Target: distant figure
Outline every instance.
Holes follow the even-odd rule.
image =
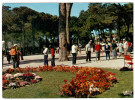
[[[98,42],[95,47],[96,55],[96,61],[98,57],[98,60],[100,60],[100,50],[102,50],[102,48],[99,42]]]
[[[127,50],[128,54],[129,56],[132,51],[132,44],[130,40],[128,43],[128,52]]]
[[[106,61],[108,56],[110,61],[110,46],[108,45],[108,41],[105,46],[106,59]]]
[[[7,58],[8,64],[10,64],[11,57],[10,52],[10,50],[7,50],[6,54]]]
[[[123,45],[121,40],[120,43],[118,45],[119,53],[119,57],[122,56],[123,47],[122,49]]]
[[[128,47],[127,42],[124,38],[123,40],[123,43],[124,55],[127,55],[127,49]]]
[[[93,43],[93,52],[95,52],[95,43]]]
[[[88,58],[90,62],[91,60],[91,40],[86,46],[86,63],[88,60]]]
[[[47,65],[48,67],[48,48],[46,47],[45,46],[43,51],[44,57],[44,65]]]
[[[16,68],[19,68],[20,61],[20,57],[21,55],[21,60],[23,60],[22,57],[23,59],[22,54],[23,53],[21,53],[19,48],[17,48],[17,61]]]
[[[117,46],[114,40],[112,42],[112,58],[115,59],[117,58],[117,54],[116,50]]]
[[[77,52],[77,47],[75,43],[72,45],[72,56],[73,56],[72,60],[72,64],[76,64],[76,60]]]
[[[79,46],[79,51],[81,55],[81,49],[82,45],[80,43]]]
[[[2,41],[2,66],[4,62],[5,52],[5,41]]]
[[[10,51],[10,54],[13,61],[13,68],[16,68],[17,64],[17,53],[15,45],[14,47],[13,45]]]
[[[56,53],[59,53],[59,47],[56,48]]]
[[[54,68],[55,64],[55,52],[54,48],[52,48],[50,49],[51,53],[51,58],[52,56],[51,62],[51,66],[53,66]]]

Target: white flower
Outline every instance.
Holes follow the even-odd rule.
[[[34,80],[38,79],[42,79],[40,76],[36,75],[34,79]]]
[[[5,76],[9,81],[9,79],[13,79],[15,77],[11,74],[6,74]]]
[[[21,73],[17,73],[13,75],[15,76],[13,77],[19,77],[24,75]]]
[[[9,87],[16,86],[16,83],[11,83],[10,82]]]
[[[36,76],[36,73],[31,73],[35,76]]]

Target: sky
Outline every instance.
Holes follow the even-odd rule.
[[[11,9],[16,7],[25,6],[30,8],[36,11],[41,12],[48,13],[52,15],[56,15],[59,16],[59,4],[57,3],[3,3],[4,6],[10,6],[11,8]],[[73,3],[72,9],[71,12],[71,16],[75,16],[78,17],[80,13],[81,9],[82,10],[86,11],[88,8],[89,3]]]

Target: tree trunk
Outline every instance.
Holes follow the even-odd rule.
[[[70,40],[69,37],[70,39],[69,28],[69,23],[70,15],[72,4],[73,3],[66,3],[66,30],[67,42],[68,46],[70,44]]]
[[[66,32],[66,28],[65,30],[66,26],[66,4],[64,3],[60,3],[59,6],[59,61],[67,61],[68,60],[67,53],[67,43]]]
[[[22,26],[23,24],[22,29],[22,39],[23,51],[24,56],[25,54],[25,42],[24,44],[25,38],[25,36],[24,25],[22,21]]]

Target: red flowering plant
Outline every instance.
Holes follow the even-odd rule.
[[[84,68],[82,67],[76,74],[69,83],[65,80],[64,79],[65,84],[63,85],[61,85],[61,95],[64,95],[78,97],[91,97],[91,96],[96,94],[101,93],[110,88],[111,86],[112,81],[110,79],[110,75],[112,75],[114,73],[110,74],[106,73],[106,72],[99,68],[92,68],[88,67]]]
[[[30,81],[34,79],[34,75],[31,73],[27,73],[23,74],[23,80],[28,81]]]
[[[32,84],[33,83],[37,83],[37,80],[31,80],[30,83]]]

